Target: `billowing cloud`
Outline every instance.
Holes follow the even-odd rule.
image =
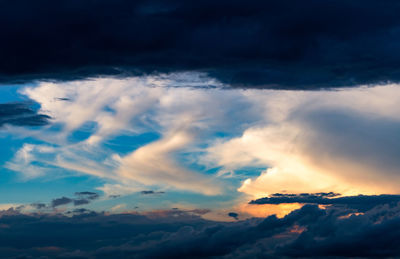
[[[0,64],[0,80],[4,82],[43,79],[68,80],[104,75],[138,75],[162,72],[203,71],[231,86],[267,88],[310,89],[333,86],[346,86],[400,81],[400,74],[398,69],[399,53],[400,22],[398,15],[400,7],[396,1],[357,0],[349,2],[345,0],[300,2],[293,0],[277,1],[262,1],[252,0],[245,3],[238,1],[211,1],[191,2],[178,0],[158,1],[132,1],[116,0],[111,3],[107,1],[75,1],[63,0],[56,5],[50,0],[31,1],[21,0],[17,2],[8,1],[1,4],[0,13],[2,38],[7,39],[0,43],[3,52]]]

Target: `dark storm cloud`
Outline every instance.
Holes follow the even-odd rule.
[[[351,196],[335,197],[341,194],[329,193],[319,193],[311,194],[307,193],[299,194],[281,194],[279,193],[271,195],[271,197],[266,197],[251,201],[250,204],[272,204],[293,203],[297,203],[327,205],[341,205],[356,209],[359,211],[366,211],[371,209],[379,205],[395,205],[400,202],[400,195],[365,195]]]
[[[326,256],[337,257],[396,257],[400,255],[398,243],[400,236],[400,206],[378,206],[361,214],[352,214],[353,210],[342,208],[321,209],[314,205],[306,205],[282,218],[271,216],[264,219],[253,219],[228,223],[207,221],[191,213],[168,214],[147,216],[135,214],[119,214],[109,215],[82,209],[73,211],[68,217],[60,214],[36,214],[26,215],[14,210],[0,213],[0,250],[3,256],[15,257],[23,255],[36,257],[43,256],[55,257],[94,258],[249,258],[322,257]]]
[[[0,32],[3,39],[0,43],[0,73],[1,83],[39,79],[67,80],[102,75],[136,75],[161,72],[172,72],[193,70],[205,72],[225,83],[238,87],[306,89],[334,86],[347,86],[400,80],[400,20],[399,15],[400,5],[399,1],[357,0],[297,1],[293,0],[273,1],[180,1],[176,0],[156,1],[135,1],[117,0],[113,1],[69,0],[54,1],[48,0],[6,0],[0,2]]]
[[[51,119],[48,115],[40,114],[33,108],[31,103],[27,102],[15,102],[11,103],[0,103],[0,127],[8,124],[16,126],[43,126],[48,124],[50,119]]]

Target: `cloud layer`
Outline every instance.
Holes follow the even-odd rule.
[[[176,0],[160,1],[92,1],[88,0],[76,1],[63,0],[56,3],[50,0],[30,1],[2,1],[0,8],[0,32],[5,40],[1,42],[0,81],[4,82],[43,79],[69,80],[104,75],[136,75],[161,72],[202,71],[233,87],[308,89],[336,86],[348,86],[400,81],[400,73],[397,65],[400,60],[399,54],[400,20],[398,16],[400,8],[398,1],[359,0],[350,2],[345,0],[300,2],[295,0],[275,1],[210,1],[192,2]]]
[[[71,215],[67,217],[61,214],[22,214],[18,210],[12,209],[0,212],[0,250],[3,256],[11,257],[32,256],[58,256],[64,258],[90,257],[103,258],[194,258],[247,258],[270,257],[322,257],[326,256],[339,257],[397,257],[400,253],[397,240],[400,236],[400,205],[391,206],[375,204],[379,206],[357,214],[357,210],[341,207],[321,209],[314,205],[306,205],[282,218],[278,218],[274,215],[263,219],[253,219],[228,223],[221,223],[200,219],[201,211],[187,211],[173,210],[143,214],[113,214],[97,213],[82,209],[73,211]]]

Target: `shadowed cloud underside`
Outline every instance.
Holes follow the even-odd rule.
[[[224,83],[229,87],[291,89],[312,89],[392,82],[398,82],[400,78],[399,61],[400,20],[398,16],[400,9],[398,1],[359,0],[299,1],[292,0],[276,1],[210,1],[192,2],[176,0],[158,1],[135,1],[117,0],[113,1],[67,0],[58,1],[44,0],[35,1],[19,0],[15,1],[1,1],[0,6],[0,29],[3,40],[0,44],[2,51],[0,62],[0,81],[4,83],[36,80],[40,79],[67,80],[107,75],[125,76],[188,71],[199,71],[204,72]]]

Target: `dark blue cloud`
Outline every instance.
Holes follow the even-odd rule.
[[[51,118],[47,115],[39,114],[36,109],[32,108],[32,104],[27,102],[15,102],[11,103],[0,103],[0,127],[8,124],[16,126],[43,126],[49,124]]]
[[[108,1],[74,0],[50,1],[8,0],[0,2],[0,24],[1,40],[0,78],[1,82],[47,79],[66,80],[101,75],[125,75],[196,70],[205,72],[235,87],[307,89],[335,86],[347,86],[400,80],[400,71],[398,67],[400,60],[400,20],[399,15],[400,5],[399,1],[359,0],[298,1],[294,0],[272,1],[190,1],[171,0],[163,1],[130,1],[122,0]]]

